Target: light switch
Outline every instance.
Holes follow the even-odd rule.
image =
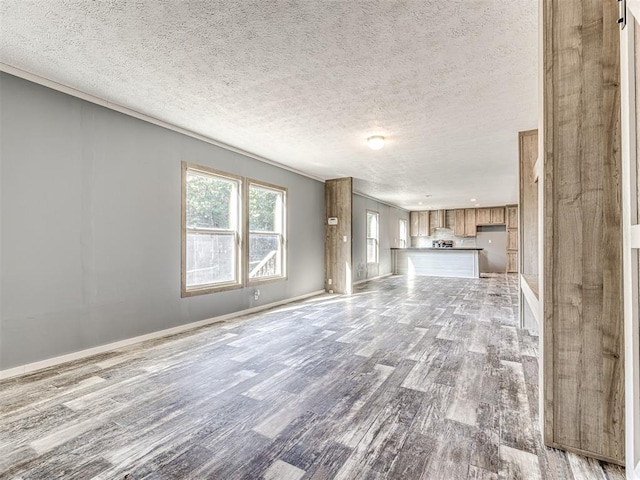
[[[347,236],[345,236],[347,235],[343,236],[343,242],[345,242],[346,244],[347,240]]]

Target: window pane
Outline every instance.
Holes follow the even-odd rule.
[[[367,238],[367,263],[377,263],[377,241],[374,239],[369,238],[368,240]]]
[[[276,232],[281,233],[282,197],[283,193],[255,186],[250,186],[249,195],[249,231],[259,231]]]
[[[407,224],[406,220],[400,220],[400,238],[401,240],[405,240],[406,239],[407,229]]]
[[[278,276],[282,275],[282,261],[281,242],[280,235],[274,234],[249,234],[249,278],[256,278]]]
[[[367,212],[367,238],[377,238],[378,234],[378,224],[377,226],[378,218],[378,214],[371,212]]]
[[[205,285],[223,282],[231,282],[235,280],[236,251],[235,246],[235,239],[233,234],[199,234],[187,233],[186,262],[186,283],[188,287]]]
[[[237,181],[219,178],[193,171],[187,171],[186,194],[186,212],[187,228],[235,229],[237,224]]]

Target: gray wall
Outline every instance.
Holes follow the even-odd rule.
[[[358,194],[352,194],[352,254],[353,282],[385,274],[392,273],[391,247],[399,247],[399,218],[409,219],[409,212],[389,206]],[[379,212],[380,230],[379,255],[379,272],[368,272],[366,258],[366,214],[367,210]],[[407,244],[411,241],[408,237]]]
[[[1,257],[0,350],[0,370],[284,299],[323,289],[324,257],[324,187],[322,183],[215,146],[5,74],[0,74],[0,253]],[[180,295],[181,228],[180,211],[182,160],[261,180],[289,188],[289,279],[261,286],[260,300],[254,301],[249,288],[182,299]]]
[[[484,249],[479,253],[480,273],[505,273],[507,266],[506,243],[506,227],[503,225],[495,225],[491,226],[477,226],[476,246]]]

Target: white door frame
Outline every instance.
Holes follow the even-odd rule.
[[[634,38],[635,18],[640,19],[640,0],[627,0],[627,25],[621,32],[620,40],[621,66],[621,115],[622,169],[623,263],[624,287],[624,326],[625,352],[626,468],[627,479],[640,480],[640,337],[638,309],[639,294],[638,259],[640,244],[640,225],[636,224],[638,204],[636,127],[638,127],[636,116],[635,82],[640,80],[635,78],[635,49]]]

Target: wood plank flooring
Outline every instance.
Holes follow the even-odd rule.
[[[538,381],[537,338],[517,328],[517,277],[496,274],[486,279],[460,279],[389,277],[356,286],[354,296],[323,296],[160,340],[151,341],[0,383],[0,478],[41,479],[278,479],[405,479],[410,480],[509,479],[624,479],[624,469],[542,446],[538,424]]]

